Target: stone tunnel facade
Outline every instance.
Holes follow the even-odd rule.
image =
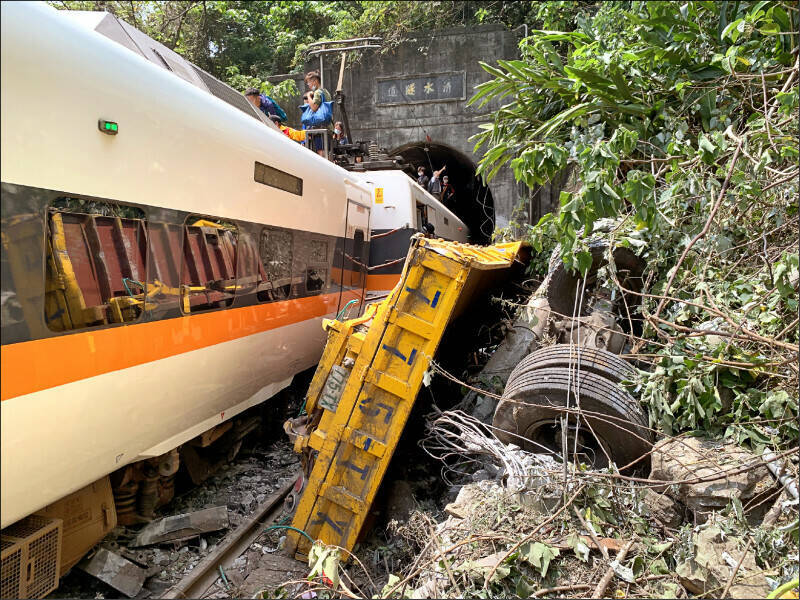
[[[460,205],[484,202],[481,214],[492,216],[497,227],[507,226],[522,197],[532,197],[516,220],[535,220],[552,207],[557,194],[544,189],[532,195],[516,183],[509,167],[501,169],[486,189],[473,175],[484,149],[475,154],[470,138],[479,131],[479,124],[487,122],[500,105],[496,100],[480,108],[467,104],[476,86],[492,77],[480,67],[480,60],[494,65],[498,59],[519,59],[519,34],[496,25],[467,28],[461,27],[413,34],[400,45],[387,52],[367,50],[358,63],[346,66],[342,84],[353,140],[373,140],[391,153],[400,154],[415,167],[423,163],[429,172],[447,162],[451,180],[460,178],[461,192]],[[341,58],[338,53],[323,55],[323,86],[333,94],[337,88]],[[270,77],[272,83],[293,77],[299,90],[304,89],[302,74]],[[312,57],[306,65],[306,70],[319,68],[319,57]],[[491,222],[476,222],[491,231]]]

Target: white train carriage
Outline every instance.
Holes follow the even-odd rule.
[[[367,260],[371,190],[351,174],[297,145],[277,130],[99,34],[74,22],[43,3],[2,3],[2,291],[0,516],[4,528],[129,464],[162,455],[287,387],[295,374],[316,364],[325,342],[320,319],[334,315],[351,299],[363,300],[365,272],[344,260],[347,254]]]
[[[469,235],[468,228],[460,218],[403,172],[399,170],[379,170],[356,174],[373,190],[373,204],[370,221],[371,234],[370,251],[370,269],[367,279],[367,288],[372,292],[389,292],[399,280],[403,265],[401,260],[407,253],[411,236],[422,231],[426,222],[434,226],[434,237],[467,243]]]

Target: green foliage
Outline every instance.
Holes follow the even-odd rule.
[[[517,180],[531,188],[545,184],[569,167],[581,185],[561,193],[558,214],[547,214],[534,226],[515,225],[514,232],[529,239],[537,252],[557,243],[566,266],[585,273],[591,263],[587,248],[589,238],[605,238],[610,244],[631,247],[647,261],[645,298],[634,311],[644,319],[644,338],[636,348],[656,357],[653,372],[645,376],[641,391],[653,424],[669,433],[694,429],[727,436],[757,447],[797,440],[797,373],[785,365],[796,360],[798,289],[797,261],[798,89],[797,83],[798,11],[790,2],[653,2],[607,2],[565,17],[563,30],[537,28],[521,43],[522,59],[481,65],[493,78],[477,87],[469,103],[480,106],[499,99],[504,104],[474,138],[476,150],[485,151],[478,170],[487,181],[508,165]],[[555,18],[558,3],[546,2],[539,9]]]
[[[242,75],[237,66],[232,66],[227,68],[226,78],[229,85],[238,91],[243,92],[249,88],[258,88],[261,92],[266,94],[279,102],[284,108],[291,106],[291,103],[296,102],[299,95],[296,83],[293,79],[287,79],[276,84],[261,80],[253,76]]]
[[[519,556],[535,568],[541,577],[546,577],[549,565],[552,559],[559,556],[559,549],[551,547],[540,542],[527,542],[520,547],[519,552]]]
[[[125,20],[212,74],[238,88],[242,77],[250,78],[249,83],[258,87],[271,75],[302,71],[305,61],[304,52],[309,44],[317,41],[376,36],[384,38],[384,52],[388,52],[415,31],[424,32],[461,25],[499,23],[511,28],[527,23],[548,27],[567,21],[578,12],[566,2],[536,4],[505,1],[486,3],[399,0],[314,1],[292,0],[218,1],[178,0],[156,1],[150,0],[127,2],[120,0],[48,0],[55,8],[75,10],[106,10]]]

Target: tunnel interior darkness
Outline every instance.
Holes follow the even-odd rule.
[[[448,175],[456,193],[455,206],[448,207],[466,224],[470,231],[470,242],[475,243],[486,243],[490,241],[494,226],[494,203],[491,191],[475,174],[476,166],[469,157],[449,146],[438,143],[421,141],[404,145],[391,151],[390,156],[401,156],[408,165],[407,173],[416,180],[419,165],[425,166],[427,176],[431,177],[433,171],[446,166],[443,176]]]

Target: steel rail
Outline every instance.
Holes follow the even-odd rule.
[[[268,498],[247,520],[223,539],[215,550],[200,561],[190,573],[175,585],[168,589],[162,597],[166,599],[187,598],[201,598],[219,577],[218,567],[228,568],[261,534],[268,521],[275,518],[282,508],[282,501],[290,492],[295,484],[297,477],[293,476],[291,480]]]
[[[320,49],[312,50],[307,52],[307,57],[316,56],[316,55],[334,53],[339,53],[362,49],[374,49],[381,48],[381,45],[373,45],[367,44],[363,45],[341,48],[332,48]]]

